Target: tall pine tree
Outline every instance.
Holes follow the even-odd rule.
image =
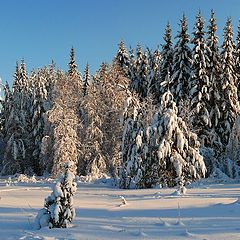
[[[46,87],[46,81],[47,83],[46,74],[46,69],[40,69],[37,74],[32,75],[33,81],[33,93],[32,114],[32,118],[31,122],[32,126],[32,130],[31,133],[33,141],[33,150],[32,154],[33,168],[35,173],[39,175],[42,174],[42,168],[40,165],[40,160],[41,146],[42,140],[44,136],[44,128],[45,126],[44,115],[46,111],[45,106],[46,100],[47,102],[48,93]]]
[[[151,95],[153,96],[154,100],[156,103],[159,102],[158,98],[158,94],[160,83],[160,68],[162,57],[161,59],[161,54],[159,48],[158,48],[152,53],[151,54],[150,49],[148,54],[149,56],[149,68],[150,68],[148,88],[148,96]]]
[[[237,75],[235,70],[234,53],[234,44],[233,37],[232,22],[231,18],[228,18],[224,30],[224,41],[223,41],[221,57],[222,58],[221,65],[222,66],[221,83],[222,88],[221,90],[222,94],[220,99],[221,105],[220,114],[221,112],[220,118],[218,123],[218,127],[217,131],[220,137],[223,148],[224,150],[227,145],[232,127],[239,113],[240,108],[238,99],[237,82]]]
[[[3,162],[2,174],[27,173],[32,173],[31,164],[30,153],[29,149],[30,145],[29,138],[30,124],[29,122],[30,118],[29,111],[31,106],[29,97],[30,95],[28,85],[28,78],[24,61],[22,61],[20,67],[16,64],[16,69],[14,77],[13,90],[12,98],[11,102],[10,113],[6,122],[6,142],[7,144]]]
[[[210,121],[211,123],[208,128],[209,133],[208,136],[207,141],[205,144],[206,147],[211,147],[218,151],[221,147],[221,142],[217,133],[216,129],[218,125],[218,122],[220,118],[220,109],[221,87],[220,77],[221,75],[221,59],[218,44],[218,38],[216,34],[217,28],[216,20],[214,11],[212,9],[208,27],[207,38],[207,48],[206,55],[209,60],[207,63],[207,73],[209,78],[210,88],[210,100],[208,103],[208,111],[210,115]]]
[[[209,60],[206,54],[206,50],[207,48],[204,36],[205,36],[204,27],[204,21],[200,11],[197,16],[193,36],[192,43],[194,44],[193,51],[193,55],[192,68],[193,72],[189,87],[190,93],[189,91],[191,102],[191,109],[193,113],[192,120],[192,124],[198,136],[201,141],[203,147],[206,143],[206,139],[208,134],[209,133],[205,131],[207,127],[211,127],[210,114],[208,108],[208,103],[210,100],[210,85],[209,78],[207,74],[207,65]]]
[[[163,38],[165,42],[166,43],[162,45],[162,51],[161,53],[162,59],[160,67],[160,84],[158,87],[158,98],[159,102],[161,101],[161,97],[163,93],[167,91],[170,87],[170,81],[172,74],[172,70],[173,52],[172,33],[171,26],[170,28],[170,23],[167,23],[165,30],[165,33]]]
[[[187,32],[188,29],[186,16],[184,14],[180,22],[180,26],[181,28],[176,38],[178,39],[178,40],[174,48],[173,58],[172,73],[172,82],[171,91],[173,94],[176,103],[179,108],[180,114],[182,113],[184,107],[186,107],[186,101],[188,100],[189,94],[189,83],[192,73],[191,65],[192,61],[192,55],[191,50],[188,45],[190,41],[189,35]]]
[[[83,79],[83,96],[86,96],[87,95],[90,79],[91,77],[89,68],[89,64],[87,63],[85,67]]]
[[[238,80],[237,84],[238,92],[238,98],[240,101],[240,20],[239,23],[238,28],[236,41],[235,54],[235,69],[237,76]]]
[[[76,78],[80,80],[81,82],[82,78],[80,72],[78,71],[78,67],[75,60],[75,52],[73,46],[70,51],[70,60],[68,66],[69,66],[68,70],[68,74],[70,77],[71,78]]]
[[[129,58],[127,50],[125,46],[125,45],[124,41],[120,41],[120,43],[118,45],[118,50],[117,54],[115,58],[116,63],[121,67],[125,76],[128,76],[129,68],[128,70],[129,66]]]

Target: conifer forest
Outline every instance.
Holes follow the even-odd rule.
[[[185,14],[179,21],[179,28],[177,32],[172,33],[171,26],[168,22],[164,31],[156,49],[150,49],[139,44],[133,48],[125,46],[124,40],[119,39],[118,49],[111,63],[103,62],[95,73],[91,73],[91,63],[87,64],[83,73],[79,71],[76,62],[81,62],[81,56],[76,56],[74,47],[70,51],[68,71],[57,68],[54,62],[42,68],[27,70],[27,63],[23,60],[17,61],[12,84],[4,83],[4,96],[1,101],[0,128],[0,172],[2,176],[20,174],[43,176],[57,176],[63,172],[65,164],[70,161],[74,163],[74,174],[85,177],[89,181],[108,176],[115,180],[116,185],[121,188],[151,188],[157,185],[169,187],[186,185],[197,179],[225,174],[230,178],[237,178],[239,174],[240,124],[240,24],[237,33],[233,36],[232,20],[228,17],[221,37],[217,35],[218,28],[214,11],[211,11],[209,19],[204,20],[200,11],[196,16],[193,30],[189,28]]]

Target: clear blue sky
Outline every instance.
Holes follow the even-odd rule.
[[[124,0],[1,0],[0,5],[0,75],[4,81],[12,82],[12,76],[15,68],[15,64],[18,59],[24,58],[29,72],[33,67],[37,68],[49,64],[53,58],[59,67],[66,69],[69,58],[69,53],[71,46],[74,46],[76,53],[76,60],[81,72],[88,61],[93,72],[96,70],[102,61],[110,62],[117,51],[117,44],[122,38],[128,47],[130,46],[135,47],[137,43],[141,43],[143,47],[148,46],[152,49],[163,42],[162,37],[166,23],[169,20],[173,30],[173,36],[177,33],[179,20],[184,12],[188,18],[189,26],[189,31],[191,34],[196,14],[201,8],[204,18],[208,21],[211,8],[215,10],[219,28],[219,35],[222,35],[222,29],[225,23],[227,16],[232,16],[234,25],[235,33],[240,15],[240,0]]]

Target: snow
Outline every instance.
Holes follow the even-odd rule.
[[[51,229],[44,227],[38,230],[34,227],[34,220],[39,210],[43,204],[43,200],[51,191],[51,184],[47,181],[38,182],[14,183],[16,185],[6,186],[5,179],[1,179],[0,182],[0,235],[0,239],[87,239],[91,240],[96,239],[100,240],[115,239],[152,239],[167,239],[171,240],[186,239],[209,239],[207,240],[239,239],[240,227],[239,228],[240,214],[239,194],[240,188],[240,183],[236,181],[223,183],[210,180],[206,180],[190,185],[185,193],[180,195],[174,194],[177,189],[173,188],[126,190],[118,189],[111,187],[105,183],[101,182],[95,183],[88,183],[78,182],[78,190],[74,198],[74,205],[76,208],[76,217],[71,227],[66,229]],[[44,226],[44,216],[41,222]],[[123,204],[124,200],[128,204]]]

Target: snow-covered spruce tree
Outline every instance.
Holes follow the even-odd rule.
[[[211,16],[209,21],[207,43],[207,50],[206,54],[208,58],[207,67],[207,73],[209,77],[210,87],[210,96],[209,109],[211,125],[211,131],[208,139],[210,141],[205,144],[209,147],[213,147],[214,146],[218,148],[221,146],[220,140],[216,132],[216,128],[220,117],[220,109],[221,87],[220,77],[221,73],[221,59],[218,44],[218,38],[216,34],[217,30],[217,27],[214,10],[211,11]]]
[[[44,118],[44,113],[46,112],[45,105],[46,99],[47,101],[48,93],[46,87],[46,81],[47,81],[46,77],[45,70],[39,69],[37,75],[34,77],[33,82],[33,93],[32,114],[32,118],[31,122],[32,126],[32,130],[31,133],[33,141],[33,150],[32,154],[33,168],[35,173],[39,175],[42,174],[40,163],[40,159],[41,147],[42,139],[44,136],[44,129],[45,125]]]
[[[7,128],[6,127],[8,123],[6,122],[8,121],[11,109],[12,101],[12,93],[9,87],[8,83],[6,83],[3,88],[3,97],[0,101],[1,106],[0,117],[0,142],[1,146],[0,153],[1,158],[0,163],[0,172],[2,171],[3,163],[4,156],[6,147],[6,132]]]
[[[31,107],[29,87],[28,78],[24,62],[22,62],[20,68],[16,64],[16,69],[14,77],[13,90],[12,98],[11,102],[10,113],[6,120],[5,131],[5,138],[7,144],[3,162],[3,168],[0,174],[28,173],[32,172],[31,165],[31,159],[29,153],[29,148],[30,144],[29,140],[30,122],[30,107]]]
[[[86,96],[87,95],[90,79],[91,77],[89,68],[89,64],[87,63],[85,67],[83,78],[83,96]]]
[[[220,100],[221,104],[220,111],[220,118],[218,122],[218,126],[216,130],[220,138],[222,145],[223,151],[227,145],[229,140],[229,136],[233,125],[239,113],[240,109],[238,98],[237,83],[237,77],[235,69],[234,70],[235,65],[233,53],[234,53],[234,46],[233,37],[232,22],[230,18],[228,18],[226,24],[224,31],[224,41],[222,47],[221,60],[222,58],[221,64],[222,68],[221,81],[221,96]]]
[[[38,229],[48,226],[50,228],[65,228],[69,227],[73,220],[75,216],[75,209],[73,206],[73,197],[77,189],[77,185],[74,181],[75,176],[74,176],[73,172],[75,172],[75,163],[71,162],[67,162],[64,167],[65,168],[64,173],[60,180],[56,184],[53,188],[53,192],[45,200],[44,208],[39,211],[37,216],[35,220],[35,228]]]
[[[52,152],[54,142],[53,133],[54,128],[48,118],[49,116],[48,111],[52,109],[54,105],[55,95],[55,88],[57,77],[56,68],[55,70],[55,65],[52,63],[50,66],[40,70],[40,71],[43,76],[43,80],[44,78],[46,80],[44,84],[47,92],[47,99],[42,102],[43,104],[43,114],[44,124],[43,135],[40,146],[40,153],[39,157],[40,165],[40,169],[41,173],[51,173],[53,161],[52,161],[54,153]]]
[[[179,110],[179,113],[182,114],[183,113],[183,109],[186,108],[186,104],[189,97],[189,83],[192,73],[191,67],[192,61],[192,54],[191,50],[188,45],[190,40],[189,35],[187,32],[188,29],[186,16],[184,14],[180,22],[180,26],[181,28],[176,37],[178,39],[176,44],[174,48],[173,57],[172,74],[172,78],[171,91],[174,97],[174,98]]]
[[[129,76],[131,81],[130,85],[130,89],[132,92],[136,92],[139,96],[142,101],[147,95],[148,90],[149,74],[150,68],[149,70],[148,55],[147,51],[142,52],[142,48],[138,43],[136,57],[135,61],[132,61],[132,56],[130,56],[130,64],[129,69],[130,67],[130,72]]]
[[[234,55],[235,59],[235,69],[237,76],[238,80],[237,84],[238,92],[238,98],[240,101],[240,80],[239,82],[240,76],[240,20],[239,22],[237,34],[236,43],[234,54],[235,53]]]
[[[129,71],[129,58],[127,50],[125,46],[125,45],[124,41],[120,41],[120,43],[118,45],[118,50],[117,54],[115,58],[115,63],[119,65],[122,69],[124,76],[126,76],[127,78]]]
[[[205,142],[205,147],[201,148],[201,153],[203,154],[206,165],[208,169],[207,173],[210,175],[218,165],[217,162],[218,155],[221,153],[222,147],[221,141],[216,129],[217,129],[220,116],[220,112],[221,106],[220,108],[221,100],[220,102],[221,94],[221,83],[220,79],[221,73],[221,61],[219,49],[218,44],[218,38],[216,34],[217,28],[216,20],[214,11],[212,10],[209,22],[206,41],[207,47],[206,55],[209,60],[207,63],[207,74],[209,78],[209,82],[210,86],[209,89],[210,99],[207,105],[211,124],[208,128],[207,126],[208,135]]]
[[[149,56],[149,66],[150,70],[148,87],[148,91],[147,96],[152,95],[154,99],[157,99],[159,87],[160,85],[160,70],[161,58],[161,54],[159,48],[158,48],[152,53],[151,54],[150,49],[148,54]]]
[[[220,169],[224,172],[230,177],[232,178],[236,178],[239,177],[240,169],[239,170],[240,156],[240,117],[238,116],[233,126],[229,137],[229,141],[224,155],[222,164],[220,165]]]
[[[134,179],[134,185],[138,188],[150,188],[156,186],[157,183],[159,183],[159,177],[158,173],[159,165],[158,161],[156,161],[156,146],[151,144],[150,144],[148,136],[149,136],[149,127],[151,123],[153,116],[156,111],[158,107],[154,102],[153,98],[150,96],[146,98],[141,103],[141,107],[138,113],[138,121],[141,125],[141,134],[137,136],[136,141],[137,142],[133,142],[133,145],[136,145],[138,149],[138,173],[137,177],[131,178]]]
[[[0,100],[1,106],[2,108],[1,109],[0,116],[1,114],[0,121],[1,119],[0,128],[1,134],[4,139],[6,136],[6,131],[7,121],[8,121],[11,109],[12,101],[12,91],[11,91],[8,83],[7,82],[4,86],[3,93],[4,96],[3,99]]]
[[[44,107],[45,111],[46,111],[52,108],[53,104],[53,97],[54,87],[56,83],[57,78],[56,75],[56,66],[54,62],[52,60],[52,63],[48,66],[44,68],[44,74],[46,81],[45,83],[47,92],[47,99],[44,103]]]
[[[125,103],[125,109],[123,114],[124,120],[124,128],[122,142],[122,158],[120,174],[120,180],[119,184],[120,188],[128,189],[129,188],[137,188],[139,183],[142,178],[142,168],[143,162],[142,155],[143,149],[144,127],[142,122],[141,115],[140,110],[141,112],[141,107],[140,102],[137,95],[133,93],[129,93],[129,95]]]
[[[204,32],[204,22],[203,18],[199,12],[196,18],[195,29],[194,34],[193,32],[194,37],[191,42],[194,44],[193,51],[192,71],[193,71],[192,77],[189,83],[189,91],[191,103],[192,119],[192,124],[196,133],[201,141],[201,145],[205,146],[209,134],[209,128],[211,128],[210,114],[209,111],[208,104],[210,100],[210,88],[209,77],[207,74],[207,65],[209,61],[208,57],[206,53],[207,46],[204,37],[205,33]]]
[[[150,68],[148,60],[149,59],[148,52],[145,50],[142,56],[142,60],[137,71],[138,78],[140,82],[139,86],[139,90],[138,92],[140,99],[143,99],[147,97],[149,81],[150,73]]]
[[[157,95],[158,103],[159,101],[160,103],[162,94],[170,88],[169,78],[169,74],[172,75],[172,69],[173,53],[172,33],[170,25],[170,23],[168,22],[165,29],[165,33],[163,38],[165,42],[166,43],[162,45],[162,51],[161,53],[162,59],[160,67],[160,84],[156,87],[158,87],[158,97]]]
[[[137,83],[136,66],[136,61],[134,51],[130,46],[129,55],[128,53],[129,57],[129,61],[128,76],[129,80],[130,78],[130,83],[129,88],[131,92],[133,92],[135,88],[135,83]]]
[[[32,125],[32,114],[33,92],[33,78],[29,77],[27,72],[26,67],[24,60],[22,60],[20,66],[20,81],[22,84],[22,88],[20,93],[21,97],[20,99],[21,103],[21,117],[22,127],[24,130],[23,139],[25,146],[25,161],[24,159],[25,170],[24,170],[26,174],[33,174],[33,163],[32,159],[33,147],[33,142],[31,137]]]
[[[68,74],[70,77],[71,78],[77,78],[82,79],[80,72],[79,73],[78,69],[75,59],[75,52],[73,46],[70,51],[70,61],[68,65],[69,66],[68,70]]]
[[[167,186],[174,186],[174,185],[186,183],[205,176],[206,172],[206,168],[202,157],[199,152],[200,143],[198,142],[196,133],[191,132],[182,118],[177,116],[178,110],[173,99],[173,95],[168,91],[163,94],[161,102],[160,109],[154,114],[151,125],[147,129],[146,137],[147,136],[148,147],[153,152],[150,152],[151,160],[153,165],[157,166],[158,179],[158,183]]]
[[[134,92],[139,93],[140,91],[140,80],[138,78],[138,73],[140,69],[141,64],[143,56],[141,55],[143,55],[141,46],[138,43],[136,52],[136,56],[134,59],[134,54],[132,50],[130,48],[130,74],[129,74],[131,82],[130,83],[130,88],[131,92]]]

